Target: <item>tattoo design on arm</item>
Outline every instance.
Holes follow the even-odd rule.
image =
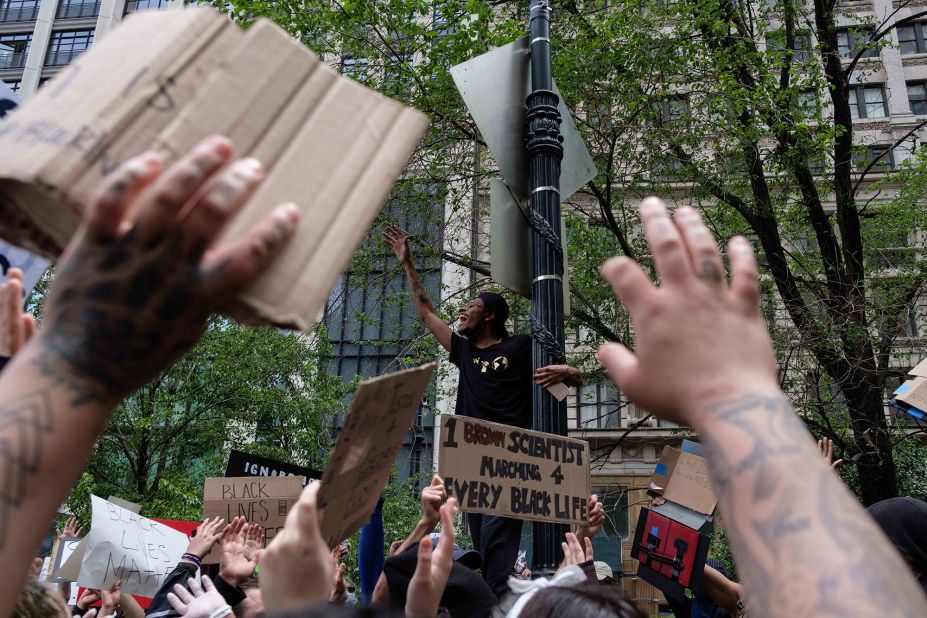
[[[856,500],[822,461],[807,431],[781,394],[749,394],[713,405],[713,419],[703,434],[714,487],[722,506],[723,517],[746,592],[750,614],[758,616],[901,616],[914,618],[924,616],[924,600],[903,562]]]

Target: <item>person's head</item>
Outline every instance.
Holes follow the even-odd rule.
[[[925,590],[927,590],[927,502],[908,497],[899,497],[881,501],[868,507],[867,511],[895,546]]]
[[[496,337],[505,338],[508,334],[505,327],[505,323],[509,315],[509,306],[502,295],[490,292],[483,292],[477,297],[471,300],[459,310],[458,332],[467,336],[475,336],[485,331]]]
[[[18,618],[70,618],[70,612],[64,599],[56,592],[47,588],[37,581],[30,579],[23,588],[12,615]]]
[[[647,618],[645,614],[616,587],[592,582],[585,582],[577,585],[567,586],[552,586],[539,590],[524,607],[520,613],[520,617],[541,618],[552,618],[564,616],[581,616],[585,618]]]

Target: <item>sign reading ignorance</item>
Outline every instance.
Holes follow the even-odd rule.
[[[444,480],[448,495],[456,497],[462,510],[521,519],[581,524],[586,522],[586,504],[590,494],[588,444],[584,441],[514,427],[467,417],[450,415],[442,418],[439,458],[439,473]]]

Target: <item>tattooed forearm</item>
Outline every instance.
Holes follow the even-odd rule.
[[[43,458],[45,435],[52,430],[53,415],[49,396],[46,390],[40,390],[17,398],[0,406],[0,551],[4,551],[9,536],[12,511],[21,508],[30,483],[36,483],[34,476],[38,471]]]
[[[758,393],[712,404],[708,417],[712,419],[701,432],[709,454],[712,477],[745,591],[749,616],[888,616],[923,617],[927,604],[906,566],[862,508],[816,452],[813,440],[781,394]]]

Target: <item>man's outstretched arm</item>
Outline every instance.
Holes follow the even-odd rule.
[[[254,227],[243,239],[207,251],[225,221],[242,205],[264,176],[261,166],[254,160],[240,160],[219,173],[231,156],[231,143],[225,138],[210,138],[163,174],[161,161],[153,154],[131,160],[111,174],[85,214],[85,220],[63,256],[44,313],[42,329],[0,375],[0,561],[7,576],[0,578],[0,616],[8,616],[25,580],[27,567],[56,511],[79,474],[114,405],[179,358],[202,335],[211,312],[233,310],[239,293],[263,271],[291,236],[299,216],[294,205],[282,207]]]
[[[420,317],[426,326],[433,334],[441,345],[450,353],[451,350],[452,329],[437,315],[427,290],[412,262],[408,242],[408,234],[403,230],[395,226],[389,226],[383,236],[385,242],[390,245],[404,270],[412,290],[413,301]]]
[[[816,444],[778,387],[775,357],[760,311],[757,267],[750,245],[744,237],[731,240],[728,252],[732,273],[730,286],[726,280],[721,253],[696,210],[681,207],[672,219],[661,201],[651,198],[641,204],[641,215],[661,286],[655,287],[637,264],[626,258],[612,259],[601,269],[634,322],[638,346],[634,353],[616,343],[603,346],[598,354],[612,377],[632,400],[659,416],[696,429],[703,439],[713,482],[744,588],[746,606],[750,616],[792,617],[897,616],[920,618],[927,615],[927,601],[903,560],[818,453]]]

